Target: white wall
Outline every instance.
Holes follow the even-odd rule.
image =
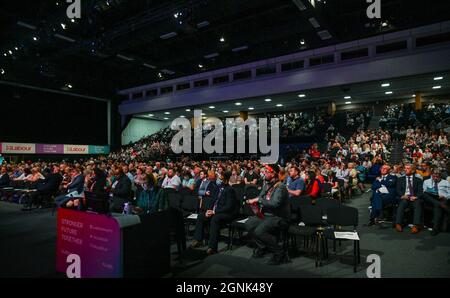
[[[166,121],[149,120],[145,119],[137,118],[132,118],[128,125],[122,132],[121,141],[122,145],[126,145],[131,142],[135,142],[144,137],[152,134],[158,131],[163,128],[169,127],[170,122]]]

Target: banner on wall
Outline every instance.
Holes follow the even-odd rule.
[[[7,154],[64,154],[79,155],[90,154],[94,155],[103,154],[109,154],[110,150],[110,146],[84,145],[75,145],[53,144],[44,144],[22,143],[0,143],[0,153]]]
[[[1,150],[2,148],[2,153],[11,154],[32,154],[36,153],[36,144],[26,143],[2,143]]]
[[[64,154],[89,154],[89,146],[87,145],[64,145]]]
[[[110,150],[110,147],[108,146],[102,146],[90,145],[89,148],[89,154],[109,154]]]
[[[36,147],[36,153],[39,154],[63,154],[64,152],[64,145],[52,144],[37,144]]]

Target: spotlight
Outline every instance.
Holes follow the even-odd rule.
[[[283,107],[283,104],[277,104],[276,107]]]
[[[0,74],[3,75],[6,73],[4,69],[0,69]]]
[[[220,42],[223,42],[221,43],[225,42],[225,38],[223,36],[220,38]]]
[[[11,56],[13,53],[10,49],[8,52]]]
[[[266,101],[264,102],[271,102],[273,100],[269,98],[268,98],[264,100]]]
[[[351,96],[345,96],[344,99],[351,99]]]
[[[345,102],[346,105],[349,105],[353,103],[350,101]]]
[[[384,93],[387,95],[393,94],[393,92],[392,91],[388,91]]]
[[[433,86],[432,90],[433,89],[441,89],[441,88],[440,84],[439,86]]]
[[[73,17],[71,20],[72,23],[75,23],[75,19]]]
[[[183,115],[181,115],[180,118],[187,118]]]
[[[239,102],[238,102],[234,104],[237,106],[241,106],[243,104]]]
[[[248,110],[254,110],[254,107],[249,107]]]
[[[434,77],[434,79],[435,81],[440,80],[442,80],[444,78],[441,76],[437,77]]]
[[[7,57],[7,53],[2,54],[6,57]]]
[[[17,51],[20,49],[17,47],[13,48]]]
[[[65,30],[67,27],[67,25],[63,23],[60,24],[62,28],[63,29]]]
[[[299,98],[303,98],[307,96],[304,94],[299,94],[298,96]]]
[[[224,110],[223,113],[229,113],[229,111],[228,110]]]
[[[68,86],[67,87],[70,89],[74,88],[73,87],[70,83],[66,85]]]
[[[209,109],[215,109],[215,106],[209,106]]]
[[[148,114],[148,117],[153,117],[155,115],[153,114]]]
[[[383,87],[389,87],[390,85],[390,83],[384,83],[380,86]]]
[[[37,41],[39,39],[37,37],[33,37],[33,41]]]
[[[162,118],[165,120],[169,120],[170,119],[166,117]]]
[[[203,68],[203,65],[202,64],[198,64],[199,69],[200,68]]]
[[[306,40],[302,39],[301,38],[300,43],[302,46],[305,45],[305,41]]]
[[[187,109],[184,111],[188,112],[191,112],[191,109]]]
[[[163,114],[167,115],[170,115],[170,112],[166,112]]]

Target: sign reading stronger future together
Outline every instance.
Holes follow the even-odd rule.
[[[56,268],[58,272],[66,273],[70,264],[67,257],[74,255],[79,256],[80,266],[80,277],[85,278],[116,278],[122,276],[120,248],[121,247],[120,232],[120,228],[118,222],[112,217],[104,215],[100,215],[60,208],[57,215],[57,239]]]
[[[95,154],[109,154],[110,150],[110,146],[86,145],[74,145],[52,144],[45,144],[23,143],[8,143],[0,143],[0,153],[7,154],[70,154],[74,155]]]

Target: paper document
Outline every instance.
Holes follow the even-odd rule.
[[[192,214],[187,217],[189,219],[197,219],[198,215],[199,214]]]
[[[248,218],[244,219],[236,222],[240,223],[245,224],[248,220],[250,218]]]
[[[388,194],[389,192],[387,188],[385,188],[387,187],[383,185],[380,189],[379,187],[379,192],[384,194]]]
[[[358,240],[360,240],[359,236],[357,232],[334,232],[335,238],[338,239]]]

